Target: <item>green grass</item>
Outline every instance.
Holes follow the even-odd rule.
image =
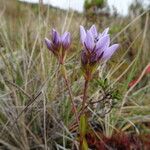
[[[65,11],[45,6],[41,8],[37,5],[21,4],[15,1],[12,2],[8,1],[0,0],[1,5],[0,14],[0,149],[20,150],[37,149],[61,149],[70,148],[76,139],[69,130],[69,127],[72,123],[74,119],[70,104],[69,95],[63,79],[60,74],[59,65],[57,61],[54,57],[47,49],[43,42],[45,37],[49,36],[48,32],[54,27],[60,31],[69,30],[72,34],[72,46],[68,55],[66,63],[67,73],[73,93],[74,99],[78,106],[82,104],[83,84],[84,80],[80,66],[80,58],[81,46],[79,40],[79,24],[90,26],[94,22],[89,22],[83,14],[79,14],[71,11]],[[128,88],[128,83],[140,74],[149,62],[150,53],[149,48],[149,42],[150,38],[149,29],[149,12],[145,11],[140,15],[135,17],[133,20],[129,17],[123,18],[120,17],[116,18],[112,17],[108,18],[104,16],[99,18],[104,22],[100,26],[98,15],[95,23],[100,31],[109,26],[111,31],[111,35],[114,44],[116,42],[120,43],[120,48],[117,52],[104,68],[98,68],[93,80],[90,84],[88,95],[89,100],[99,100],[105,90],[114,93],[119,92],[119,98],[113,97],[115,104],[112,110],[108,114],[103,117],[99,114],[101,108],[98,104],[94,109],[89,106],[90,120],[98,122],[102,126],[104,135],[109,136],[116,132],[121,131],[129,133],[142,134],[150,134],[150,128],[143,123],[150,122],[150,113],[149,109],[150,103],[150,88],[149,75],[145,75],[139,83],[133,88]],[[107,76],[108,84],[104,90],[102,87],[102,82]]]

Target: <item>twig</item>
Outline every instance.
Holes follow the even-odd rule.
[[[28,107],[40,96],[42,92],[39,92],[35,98],[29,100],[29,102],[26,107],[22,110],[13,123],[13,126],[10,128],[13,128],[19,118],[22,114],[22,113],[27,111]]]

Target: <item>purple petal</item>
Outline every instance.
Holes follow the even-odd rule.
[[[87,33],[84,43],[86,49],[90,51],[92,51],[94,47],[95,43],[94,45],[94,38],[91,32],[89,31],[87,31]]]
[[[83,26],[80,26],[80,35],[81,43],[84,44],[84,41],[86,37],[86,32]]]
[[[104,36],[108,34],[109,28],[107,28],[102,32],[102,36]]]
[[[109,35],[105,36],[104,36],[101,38],[99,40],[96,44],[96,51],[99,51],[100,54],[104,49],[105,48],[107,48],[108,47],[110,43],[110,39]]]
[[[66,33],[62,34],[61,39],[62,43],[63,41],[66,37],[69,32],[64,32]]]
[[[102,38],[102,34],[100,32],[97,38],[99,39]]]
[[[119,44],[113,44],[113,45],[109,47],[109,48],[105,50],[103,55],[102,59],[107,61],[107,60],[111,58],[111,57],[118,48],[119,46]]]
[[[69,32],[65,32],[62,36],[61,39],[62,41],[62,45],[64,49],[68,49],[70,45],[71,41],[70,34]]]
[[[45,38],[45,43],[48,49],[52,51],[53,50],[52,46],[52,42],[47,38]]]
[[[61,44],[60,43],[60,37],[58,32],[54,29],[52,29],[52,40],[55,45]]]
[[[97,37],[98,33],[97,32],[96,26],[94,25],[92,25],[90,29],[90,30],[94,37]]]

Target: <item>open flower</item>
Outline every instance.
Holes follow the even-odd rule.
[[[71,43],[71,39],[70,34],[69,32],[65,32],[64,34],[60,35],[59,34],[55,29],[52,29],[52,37],[50,41],[48,38],[45,38],[45,42],[47,47],[58,59],[61,64],[63,64],[66,56],[67,51],[70,47]]]
[[[114,44],[110,46],[110,37],[108,33],[109,29],[110,28],[106,28],[102,33],[98,33],[96,28],[95,25],[91,25],[93,26],[88,30],[86,32],[83,26],[80,26],[80,34],[81,42],[83,45],[83,49],[81,55],[81,60],[84,71],[86,74],[90,74],[96,69],[94,69],[100,61],[105,61],[109,60],[114,53],[118,48],[119,46],[118,44]]]

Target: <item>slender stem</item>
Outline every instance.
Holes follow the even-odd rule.
[[[87,99],[87,92],[88,88],[89,80],[85,79],[84,89],[83,98],[81,112],[83,113]]]
[[[69,94],[72,105],[74,113],[75,113],[76,120],[79,125],[79,120],[77,112],[77,109],[74,103],[72,94],[70,86],[69,81],[66,74],[66,70],[64,65],[61,65],[62,69],[61,67],[62,71],[63,77],[65,81],[67,89],[68,89]]]

